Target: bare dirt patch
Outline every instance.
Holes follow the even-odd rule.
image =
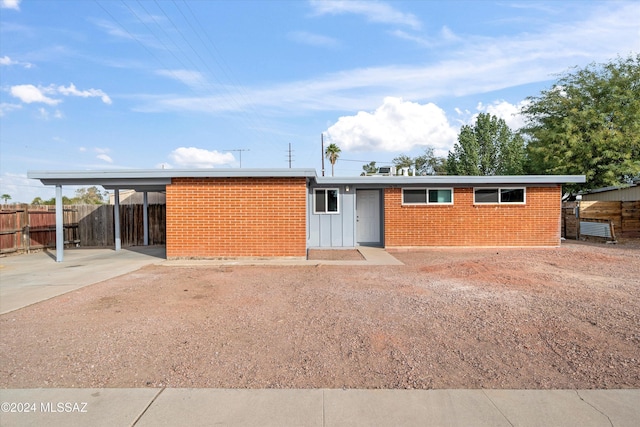
[[[438,249],[394,253],[406,266],[192,267],[153,266],[0,316],[0,387],[160,387],[309,388],[640,388],[640,250],[635,246],[569,243],[558,249]]]

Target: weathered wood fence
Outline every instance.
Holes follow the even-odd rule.
[[[55,206],[4,205],[0,211],[0,253],[27,252],[31,250],[55,247]],[[70,246],[101,247],[114,245],[114,205],[71,205],[64,207],[64,235],[65,245]],[[143,205],[120,205],[120,216],[121,242],[123,246],[144,245]],[[148,213],[149,245],[165,244],[165,227],[166,209],[164,204],[148,205]]]
[[[631,201],[627,202],[613,201],[582,201],[580,202],[567,202],[563,203],[562,214],[562,233],[564,238],[571,239],[577,239],[580,237],[579,232],[579,224],[578,215],[581,221],[590,220],[601,221],[605,220],[612,223],[617,237],[640,237],[640,201]]]

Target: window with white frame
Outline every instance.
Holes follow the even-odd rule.
[[[319,214],[334,214],[339,213],[338,193],[338,189],[314,189],[314,213]]]
[[[416,205],[439,204],[453,204],[453,188],[439,188],[435,189],[425,188],[404,188],[402,191],[402,205]]]
[[[526,188],[474,188],[474,204],[524,204],[526,201]]]

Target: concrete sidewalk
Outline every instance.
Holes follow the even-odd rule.
[[[636,427],[640,422],[640,390],[376,390],[292,389],[249,390],[233,389],[20,389],[16,390],[0,390],[1,411],[0,423],[3,427],[16,426],[207,426],[215,425],[250,426],[472,426],[478,427],[525,426]]]

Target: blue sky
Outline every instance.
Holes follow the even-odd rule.
[[[292,144],[293,167],[321,168],[320,135],[342,147],[342,154],[336,165],[336,175],[359,175],[364,161],[388,163],[399,154],[418,155],[429,145],[441,156],[453,147],[461,124],[470,123],[480,111],[503,117],[514,130],[523,124],[517,112],[527,96],[535,96],[552,84],[559,72],[640,52],[640,1],[301,1],[65,0],[60,1],[0,0],[0,192],[10,194],[14,202],[29,202],[35,197],[52,198],[54,190],[26,178],[27,170],[80,170],[229,167],[247,168],[288,168],[288,145]],[[64,195],[74,196],[72,187]]]

